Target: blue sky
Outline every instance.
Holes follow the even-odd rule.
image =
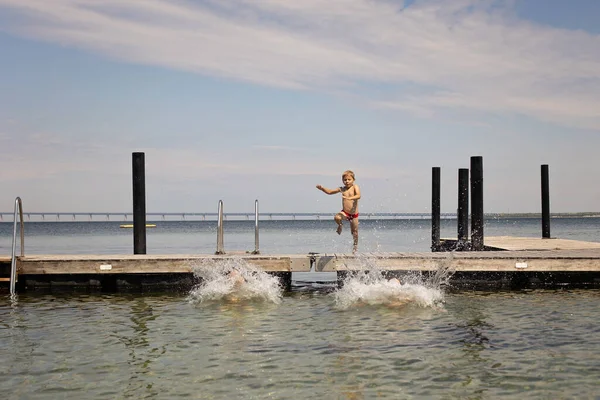
[[[600,2],[589,0],[560,1],[556,0],[419,0],[407,2],[388,0],[211,0],[197,1],[185,0],[0,0],[0,175],[2,211],[11,211],[15,196],[21,196],[28,211],[131,211],[131,153],[145,151],[148,212],[215,211],[220,198],[229,212],[252,211],[257,198],[264,212],[336,212],[341,202],[338,196],[326,196],[315,188],[316,183],[333,188],[341,183],[341,171],[353,169],[363,193],[361,212],[426,212],[430,210],[431,166],[442,167],[442,212],[456,210],[457,169],[468,168],[470,156],[484,156],[484,207],[486,212],[540,212],[540,164],[550,164],[551,211],[600,211],[600,157]]]

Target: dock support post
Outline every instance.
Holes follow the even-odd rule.
[[[541,165],[541,190],[542,202],[541,206],[542,212],[542,238],[551,238],[550,229],[550,209],[549,186],[549,169],[547,164],[543,164],[545,165]]]
[[[473,156],[471,159],[471,227],[471,233],[472,249],[476,251],[480,251],[484,249],[484,224],[483,191],[483,161],[481,156]]]
[[[464,247],[468,240],[468,220],[469,202],[468,198],[469,194],[469,169],[465,168],[461,168],[458,172],[458,198],[457,221],[457,233],[458,245],[460,248]]]
[[[132,156],[133,196],[133,236],[134,254],[146,254],[146,215],[145,192],[145,154],[142,152],[134,152]]]
[[[280,284],[284,291],[289,292],[292,290],[292,272],[275,272],[271,274],[275,276],[279,279]]]
[[[432,167],[432,198],[431,213],[432,227],[431,238],[432,242],[431,246],[431,250],[435,252],[440,250],[440,218],[441,220],[440,211],[440,178],[441,174],[440,167]]]

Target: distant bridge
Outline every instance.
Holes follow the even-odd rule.
[[[133,212],[23,212],[25,221],[66,221],[133,221]],[[145,214],[147,221],[192,221],[217,220],[218,213],[214,212],[153,212]],[[258,214],[260,220],[312,220],[331,219],[335,213],[321,213],[299,212],[295,213],[277,212],[262,212]],[[360,213],[361,219],[431,219],[431,214],[427,212],[419,213]],[[494,219],[517,218],[541,218],[541,213],[486,213],[485,218]],[[600,212],[577,212],[573,213],[552,213],[551,218],[571,218],[600,217]],[[254,220],[254,212],[223,213],[225,220]],[[12,222],[14,212],[0,212],[0,222]],[[457,219],[456,213],[441,213],[441,219]]]
[[[133,218],[133,212],[24,212],[23,214],[25,221],[131,221]],[[152,212],[146,214],[146,219],[149,221],[163,220],[168,221],[189,221],[217,220],[218,213],[214,212]],[[321,213],[299,212],[295,213],[275,212],[271,213],[262,211],[259,215],[259,220],[312,220],[329,219],[333,217],[334,213]],[[431,213],[361,213],[361,218],[372,219],[430,219]],[[255,212],[238,212],[236,213],[223,213],[224,219],[233,220],[254,220]],[[9,222],[13,221],[14,212],[0,212],[0,221]],[[441,217],[447,219],[456,218],[456,213],[442,213]]]

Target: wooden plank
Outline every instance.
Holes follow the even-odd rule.
[[[497,259],[453,259],[446,261],[404,258],[397,259],[384,259],[375,261],[375,266],[383,270],[404,271],[432,271],[437,270],[442,267],[448,268],[454,271],[489,272],[501,271],[506,272],[514,271],[581,272],[587,271],[600,273],[600,260],[596,259],[572,259],[567,262],[563,259],[517,259],[513,258]],[[347,260],[338,260],[335,264],[335,271],[342,271],[361,270],[365,269],[363,265]],[[527,266],[524,268],[519,268],[519,266]]]
[[[293,272],[309,272],[311,267],[310,257],[304,256],[290,256],[290,270]]]
[[[518,271],[522,270],[535,271],[593,271],[600,272],[600,250],[594,249],[581,249],[583,250],[507,251],[464,252],[432,253],[397,253],[396,256],[376,257],[369,260],[368,264],[384,270],[407,270],[419,271],[436,270],[443,266],[459,271]],[[346,271],[366,269],[365,261],[357,257],[349,257],[345,255],[339,257],[330,257],[324,270]],[[318,260],[318,264],[323,263]]]
[[[600,249],[600,242],[594,242],[564,239],[558,239],[556,238],[548,239],[533,237],[520,237],[500,236],[498,237],[486,237],[484,240],[484,245],[489,248],[495,248],[501,250],[523,251],[526,250],[562,250],[585,249]],[[451,239],[443,238],[441,242],[456,242],[456,239]]]
[[[261,260],[267,260],[288,259],[296,257],[309,257],[302,255],[289,255],[285,254],[275,255],[252,255],[247,253],[243,255],[226,255],[200,254],[184,254],[162,255],[135,255],[131,254],[121,255],[96,255],[88,254],[66,255],[29,255],[16,257],[20,261],[59,261],[82,260],[147,260],[149,261],[158,260],[223,260],[236,259],[260,261]]]
[[[558,250],[581,249],[600,249],[600,243],[565,239],[548,239],[528,237],[514,237],[503,236],[499,237],[486,237],[484,241],[485,246],[487,246],[509,250]]]
[[[191,273],[199,261],[216,261],[229,258],[220,256],[191,257],[155,256],[138,255],[130,256],[64,256],[27,256],[18,259],[19,273],[24,275],[31,274],[116,274],[179,273]],[[283,256],[266,257],[256,256],[243,257],[247,263],[268,272],[291,272],[292,258]],[[309,261],[295,260],[295,271],[308,271],[310,266]]]
[[[441,253],[444,254],[451,254],[451,257],[455,258],[486,259],[500,259],[523,258],[529,258],[527,259],[537,258],[552,259],[550,258],[569,259],[585,258],[588,259],[600,259],[600,250],[592,249],[584,249],[580,250],[555,250],[533,251],[528,250],[512,251],[496,251],[474,252]]]
[[[367,265],[387,270],[411,270],[415,271],[436,270],[443,266],[460,271],[596,271],[600,271],[600,248],[584,248],[561,250],[534,250],[433,253],[429,252],[409,253],[400,252],[392,253],[368,253],[355,256],[349,253],[314,255],[316,272],[343,271],[365,269]],[[17,258],[19,275],[39,274],[154,274],[191,273],[199,263],[214,262],[221,260],[239,259],[268,272],[291,272],[310,271],[310,255],[243,255],[237,256],[217,255],[31,255]]]

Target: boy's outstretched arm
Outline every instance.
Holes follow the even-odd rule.
[[[330,195],[342,192],[341,191],[341,189],[339,187],[335,189],[329,189],[324,187],[320,185],[316,185],[316,188],[320,190],[329,195]]]

